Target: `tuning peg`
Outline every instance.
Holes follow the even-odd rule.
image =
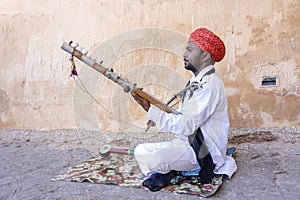
[[[74,46],[74,49],[78,50],[79,46],[79,44],[77,42]]]
[[[78,46],[74,48],[76,49],[76,50],[80,52],[82,52],[83,48],[80,46]]]
[[[86,56],[88,54],[88,50],[86,50],[82,53]]]
[[[100,65],[104,62],[102,61],[98,62],[96,61],[97,64]]]

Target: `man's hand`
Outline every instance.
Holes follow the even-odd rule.
[[[145,100],[147,99],[142,98],[134,93],[132,93],[133,98],[135,99],[137,103],[141,105],[144,110],[148,112],[149,108],[150,108],[150,104],[149,101]]]

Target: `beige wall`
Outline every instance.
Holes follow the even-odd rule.
[[[116,131],[135,131],[144,126],[146,119],[145,113],[133,102],[129,95],[125,93],[117,86],[77,61],[79,74],[91,93],[97,98],[99,103],[94,103],[88,95],[80,91],[69,76],[70,70],[69,55],[60,49],[62,42],[72,40],[79,43],[91,52],[94,56],[104,60],[104,65],[112,65],[114,69],[165,101],[185,84],[190,74],[184,71],[181,57],[187,37],[195,28],[206,27],[218,34],[226,42],[227,54],[222,62],[216,64],[217,73],[223,78],[229,101],[230,120],[233,127],[277,127],[300,126],[300,70],[299,66],[300,60],[299,52],[300,44],[300,0],[253,0],[249,1],[239,0],[212,1],[138,0],[121,0],[117,1],[105,0],[49,0],[45,1],[35,0],[0,0],[0,51],[1,55],[0,66],[0,128],[33,129],[41,130],[79,128],[84,129],[98,129],[109,132]],[[261,87],[262,79],[266,76],[276,77],[277,86]]]

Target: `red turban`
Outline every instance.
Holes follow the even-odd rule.
[[[212,32],[209,30],[205,28],[198,28],[200,29],[196,29],[193,33],[191,33],[189,41],[191,41],[195,43],[199,48],[210,53],[212,58],[215,62],[219,62],[220,61],[224,58],[226,51],[225,46],[222,40]]]

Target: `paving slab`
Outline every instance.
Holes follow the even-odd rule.
[[[0,199],[6,200],[7,199],[15,200],[24,199],[63,199],[70,200],[103,199],[107,200],[112,199],[185,199],[189,200],[196,199],[204,199],[198,196],[184,195],[178,195],[166,192],[151,192],[147,190],[107,185],[59,181],[51,181],[51,179],[64,172],[85,160],[91,158],[92,154],[78,135],[76,130],[35,131],[25,130],[0,130]],[[274,129],[270,130],[252,129],[235,130],[231,132],[230,145],[236,147],[237,151],[235,157],[238,166],[238,170],[231,180],[225,179],[219,191],[208,199],[237,199],[241,200],[260,199],[292,200],[296,199],[300,199],[300,132],[298,128],[293,127],[289,129]]]

